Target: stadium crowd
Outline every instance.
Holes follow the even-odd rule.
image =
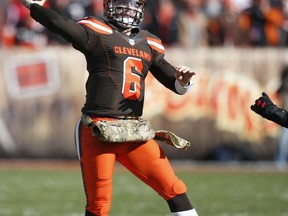
[[[232,47],[284,47],[288,46],[288,0],[156,0],[148,0],[148,6],[145,19],[142,25],[148,30],[161,38],[166,47],[173,46],[182,46],[188,48],[227,46]],[[19,0],[1,0],[0,9],[0,47],[8,48],[16,46],[21,46],[35,48],[40,48],[49,45],[67,45],[67,42],[60,37],[48,31],[39,24],[34,21],[29,15],[29,11],[21,5]],[[103,0],[47,0],[46,5],[63,15],[76,21],[85,16],[103,16],[103,9],[102,11]]]

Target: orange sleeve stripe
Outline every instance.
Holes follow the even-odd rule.
[[[108,35],[113,33],[112,27],[111,29],[108,25],[106,25],[103,23],[97,20],[91,18],[88,18],[81,20],[77,23],[82,24],[90,28],[96,32],[102,34]]]
[[[164,54],[165,53],[165,49],[163,45],[162,44],[161,40],[153,38],[147,37],[147,39],[146,37],[147,41],[151,48],[159,52],[160,53]]]

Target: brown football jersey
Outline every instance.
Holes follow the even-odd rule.
[[[87,69],[89,73],[88,79],[86,83],[86,101],[81,111],[90,116],[105,116],[109,117],[128,116],[141,116],[143,108],[145,84],[145,79],[149,71],[153,74],[156,79],[168,88],[177,93],[174,86],[175,80],[174,73],[176,69],[164,59],[165,50],[160,39],[145,30],[141,30],[137,28],[133,28],[129,36],[118,29],[113,23],[94,17],[87,17],[77,22],[67,19],[48,9],[34,5],[31,8],[31,16],[50,30],[62,36],[72,44],[74,48],[78,50],[84,54],[87,62]]]

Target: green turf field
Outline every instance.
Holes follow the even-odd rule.
[[[288,216],[288,172],[263,173],[239,172],[230,172],[176,171],[179,177],[185,181],[189,190],[189,196],[193,202],[198,212],[199,216]],[[14,170],[0,169],[0,216],[83,216],[83,209],[85,204],[80,173],[78,169],[65,171],[61,170]],[[170,215],[166,203],[154,192],[133,176],[125,171],[121,170],[115,172],[114,183],[114,192],[111,212],[110,216],[166,216]]]

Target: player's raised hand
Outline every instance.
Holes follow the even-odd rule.
[[[38,4],[42,6],[45,2],[47,0],[20,0],[20,1],[26,8],[30,9],[31,5],[34,4]]]
[[[268,95],[264,92],[263,92],[261,97],[258,98],[252,106],[251,104],[251,110],[252,110],[263,117],[276,123],[282,126],[283,126],[287,127],[288,119],[287,120],[288,114],[287,116],[287,111],[283,109],[276,106],[271,100]]]
[[[175,77],[182,86],[190,85],[189,84],[192,78],[196,73],[192,71],[189,67],[181,65],[179,66],[174,67],[176,68],[176,73],[174,75]]]
[[[250,106],[251,110],[252,110],[263,117],[265,117],[267,115],[267,111],[270,109],[275,107],[275,106],[269,97],[265,92],[263,92],[261,97],[258,98],[253,105]]]

